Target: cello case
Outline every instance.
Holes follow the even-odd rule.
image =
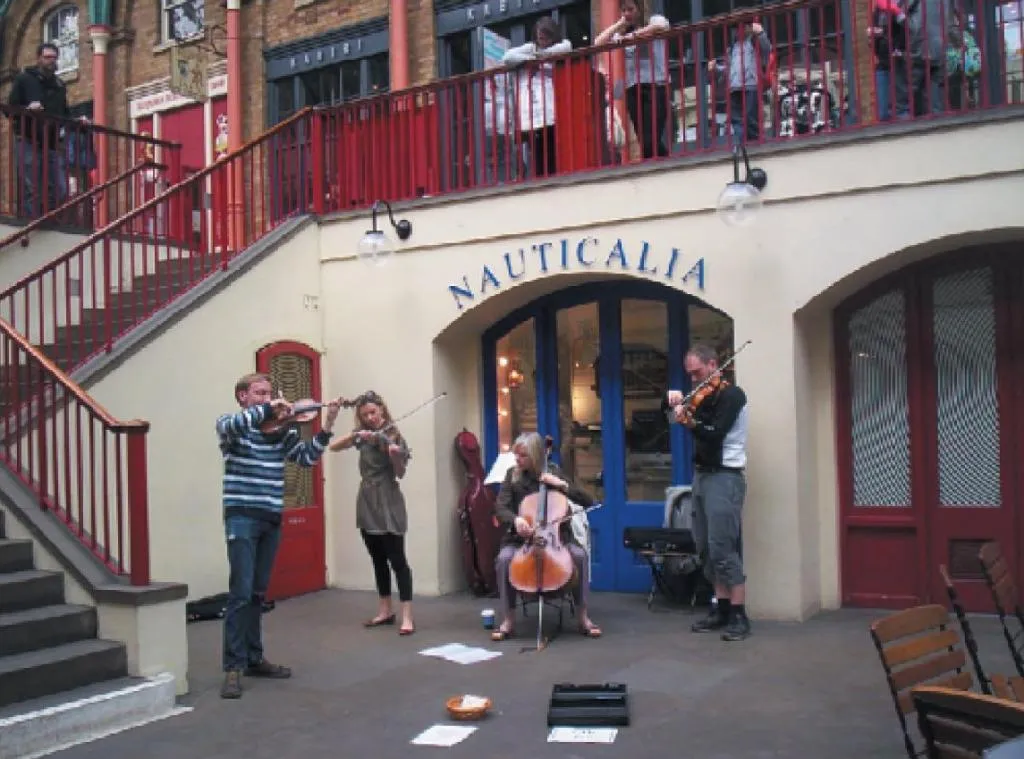
[[[461,493],[458,508],[459,523],[462,540],[463,564],[469,586],[476,596],[493,596],[497,594],[495,560],[500,548],[501,530],[493,516],[494,495],[484,483],[485,475],[479,442],[475,434],[465,429],[455,437],[455,448],[466,470],[466,483]]]

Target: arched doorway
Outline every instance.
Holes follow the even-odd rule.
[[[938,567],[946,565],[968,610],[986,611],[993,608],[976,559],[979,547],[988,540],[999,540],[1016,576],[1020,577],[1024,524],[1024,474],[1019,464],[1024,448],[1024,258],[1010,246],[968,249],[911,267],[878,282],[843,304],[836,313],[838,460],[841,511],[842,593],[846,605],[898,608],[946,599]]]
[[[690,437],[680,425],[669,425],[660,407],[666,389],[690,387],[681,365],[687,346],[698,341],[712,343],[724,354],[732,351],[733,329],[729,317],[678,291],[652,283],[617,281],[573,287],[534,301],[493,325],[483,336],[485,452],[488,465],[524,431],[538,431],[555,439],[555,459],[575,482],[593,494],[603,507],[590,513],[592,540],[592,589],[600,591],[645,592],[650,588],[650,569],[622,547],[622,531],[625,526],[661,526],[667,486],[692,482]]]

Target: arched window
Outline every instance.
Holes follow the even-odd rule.
[[[59,51],[57,69],[57,74],[62,74],[73,71],[77,71],[79,67],[79,12],[76,6],[61,6],[50,13],[44,18],[42,42],[56,45]]]
[[[203,35],[205,30],[205,0],[160,0],[161,16],[161,43],[180,42],[195,39]]]

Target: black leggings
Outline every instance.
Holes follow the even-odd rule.
[[[360,531],[372,561],[378,593],[381,598],[391,597],[391,570],[393,570],[396,578],[401,602],[412,601],[412,574],[404,552],[404,536],[392,533],[376,534]]]

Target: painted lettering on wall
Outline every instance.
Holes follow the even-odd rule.
[[[459,310],[524,277],[528,271],[544,274],[574,270],[598,271],[641,274],[655,281],[687,285],[703,291],[705,278],[705,263],[703,258],[694,259],[675,247],[666,250],[656,249],[646,240],[628,244],[619,238],[610,243],[601,241],[594,237],[585,237],[578,239],[564,238],[560,240],[537,243],[513,252],[506,252],[499,262],[484,265],[479,274],[464,275],[459,283],[450,284],[448,288]]]

